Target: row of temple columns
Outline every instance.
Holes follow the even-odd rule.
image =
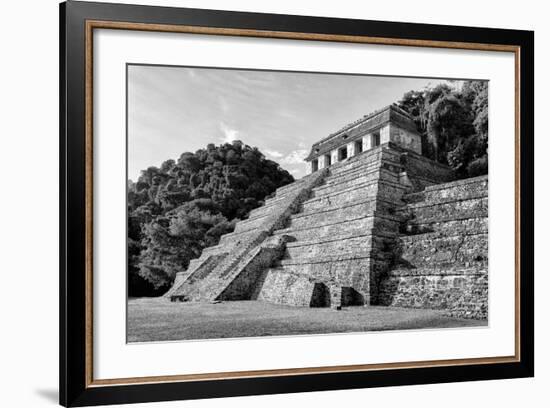
[[[373,148],[379,145],[381,141],[381,135],[384,129],[380,132],[367,134],[360,139],[356,139],[346,145],[341,146],[325,154],[318,157],[310,162],[310,173],[311,173],[329,166],[338,162],[354,156],[362,152]]]

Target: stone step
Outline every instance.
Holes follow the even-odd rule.
[[[487,237],[488,233],[486,230],[477,232],[469,231],[456,232],[444,234],[440,232],[436,232],[414,235],[399,236],[399,245],[405,248],[410,248],[416,246],[433,248],[438,246],[440,241],[451,241],[459,238],[464,240],[475,239],[479,237]]]
[[[208,274],[200,279],[193,280],[186,288],[185,298],[190,301],[199,301],[214,300],[230,282],[231,278],[229,275],[235,268],[242,261],[252,254],[251,249],[258,244],[262,237],[256,230],[247,237],[243,237],[242,240],[232,239],[229,241],[233,245],[226,245],[225,249],[232,249],[222,257],[217,257],[214,267]],[[223,236],[220,242],[226,238]]]
[[[361,252],[351,253],[351,252],[334,255],[329,255],[323,254],[315,256],[305,257],[284,258],[275,263],[275,266],[282,266],[297,265],[301,267],[305,265],[316,264],[324,265],[323,268],[330,268],[330,264],[343,262],[344,263],[356,260],[367,259],[371,261],[374,260],[389,260],[393,259],[393,254],[378,252],[373,252],[369,249],[366,249]]]
[[[250,211],[247,219],[252,219],[257,217],[262,216],[283,204],[288,200],[288,196],[284,195],[286,196],[278,197],[276,201],[267,201],[262,205]]]
[[[444,218],[425,223],[419,223],[411,222],[402,228],[402,239],[411,239],[420,234],[432,234],[432,236],[440,236],[442,237],[460,234],[477,233],[487,233],[488,229],[488,219],[485,215],[480,217],[457,219],[444,219]]]
[[[367,251],[359,253],[351,254],[352,253],[343,254],[336,256],[323,254],[322,256],[310,257],[284,258],[275,264],[278,266],[300,265],[315,264],[325,264],[335,262],[339,262],[348,261],[356,259],[370,259],[372,255],[370,251]]]
[[[379,146],[349,158],[344,161],[333,164],[330,168],[330,175],[336,175],[370,163],[378,161],[384,156],[384,148],[381,146]]]
[[[209,255],[212,255],[217,253],[224,252],[224,250],[227,246],[226,244],[222,244],[220,239],[220,243],[214,246],[208,247],[203,249],[199,259],[200,259]],[[224,236],[220,237],[223,238],[223,237]]]
[[[331,186],[338,185],[349,180],[351,180],[357,177],[371,172],[378,171],[380,168],[380,163],[376,162],[374,163],[366,164],[362,166],[357,166],[347,171],[333,175],[328,175],[325,179],[324,185]]]
[[[411,205],[411,207],[419,206],[431,205],[467,199],[476,198],[487,197],[488,193],[488,183],[486,175],[472,179],[460,180],[455,182],[435,185],[427,187],[423,191],[404,195],[403,200]]]
[[[345,221],[349,221],[365,217],[371,217],[375,214],[397,221],[401,221],[402,217],[395,217],[390,214],[394,207],[392,203],[381,199],[376,200],[374,196],[365,198],[361,197],[359,199],[340,204],[325,207],[321,209],[314,209],[311,211],[303,211],[299,213],[291,215],[289,223],[289,228],[296,229],[301,229],[315,227],[319,227]]]
[[[199,264],[193,272],[189,274],[179,287],[172,292],[171,296],[176,296],[188,298],[195,289],[195,285],[197,282],[201,282],[207,279],[217,266],[227,255],[227,252],[222,254],[214,255],[207,257],[204,261]]]
[[[454,266],[444,263],[433,263],[435,264],[416,268],[400,267],[392,268],[388,273],[389,277],[410,277],[449,276],[480,275],[487,274],[488,266],[486,263],[474,263],[470,265],[458,265]]]
[[[285,195],[297,190],[302,187],[304,182],[301,180],[299,180],[292,183],[282,187],[278,188],[275,193],[275,198],[278,198]]]
[[[395,235],[372,235],[369,229],[361,233],[349,234],[344,233],[339,235],[324,237],[316,237],[309,240],[303,240],[292,242],[288,242],[286,246],[285,257],[294,259],[299,258],[305,258],[317,256],[322,256],[326,254],[331,254],[331,256],[337,256],[341,254],[364,252],[370,251],[373,247],[377,249],[382,250],[394,244]]]
[[[309,174],[295,181],[294,182],[279,188],[276,191],[276,197],[284,195],[292,191],[294,191],[298,189],[303,187],[307,184],[309,180],[314,174]]]
[[[283,201],[288,199],[291,196],[290,191],[280,195],[276,195],[267,199],[264,204],[264,206],[268,206],[279,203],[283,202]]]
[[[247,220],[249,220],[261,217],[271,213],[276,210],[288,205],[294,196],[292,193],[288,193],[282,196],[267,200],[263,205],[252,210],[249,214]]]
[[[381,305],[414,308],[439,309],[450,315],[465,318],[486,319],[488,311],[487,301],[488,297],[488,279],[487,266],[477,266],[471,267],[440,267],[416,269],[399,269],[391,271],[386,279],[381,282],[379,289],[378,303]]]
[[[287,235],[298,241],[310,240],[316,238],[321,238],[348,235],[361,234],[373,227],[374,220],[373,217],[368,215],[363,217],[352,219],[346,219],[328,224],[320,225],[313,223],[302,228],[289,227],[275,231],[273,235]]]
[[[326,254],[330,254],[334,256],[343,255],[351,253],[371,251],[372,245],[372,240],[370,236],[359,236],[340,240],[328,241],[324,241],[320,240],[314,241],[288,243],[285,252],[285,259],[290,258],[294,259],[303,258],[308,258],[318,256],[322,256]]]
[[[284,271],[296,274],[304,275],[312,279],[342,286],[354,287],[358,292],[368,292],[370,281],[370,271],[373,260],[368,256],[361,256],[361,254],[356,254],[355,256],[346,258],[342,257],[338,258],[337,257],[327,258],[320,259],[311,260],[311,262],[298,264],[284,261],[274,268],[279,271]]]
[[[329,167],[329,176],[333,176],[332,177],[355,171],[359,168],[370,165],[370,164],[379,162],[381,155],[378,151],[373,153],[366,153],[366,156],[356,156],[346,160],[338,163]]]
[[[348,178],[343,179],[337,182],[329,182],[330,180],[320,186],[316,187],[313,191],[331,190],[342,190],[355,185],[360,184],[376,179],[379,175],[380,169],[375,169],[371,170],[365,170],[357,173]]]
[[[303,202],[301,211],[308,212],[334,206],[342,206],[349,202],[357,201],[362,199],[375,198],[380,191],[384,191],[384,196],[396,200],[400,197],[405,187],[392,181],[385,179],[383,173],[379,173],[382,175],[377,179],[347,188],[347,189],[324,195],[320,197],[313,197]]]
[[[397,249],[397,263],[418,267],[435,263],[448,263],[452,264],[487,263],[488,245],[488,234],[484,233],[479,234],[461,235],[434,238],[424,237],[415,241],[403,242],[402,246]]]
[[[235,226],[234,233],[238,233],[255,229],[263,225],[272,213],[265,213],[267,214],[262,214],[255,217],[246,219],[238,222]]]
[[[410,223],[418,224],[423,223],[435,222],[442,219],[459,219],[470,218],[487,217],[488,213],[488,200],[486,196],[479,198],[472,198],[461,200],[456,200],[444,203],[432,204],[420,203],[414,204],[410,204],[396,212],[396,215],[403,217],[404,220],[408,219]]]
[[[163,297],[170,298],[172,294],[176,292],[183,283],[193,272],[196,267],[199,259],[197,258],[190,261],[188,268],[184,271],[177,273],[174,281],[172,287],[168,291],[163,294]]]
[[[257,299],[265,302],[290,305],[295,306],[309,307],[314,305],[315,280],[303,274],[296,274],[282,269],[270,268],[267,272],[262,286],[257,296]]]
[[[267,237],[274,228],[280,228],[287,218],[289,213],[295,209],[309,194],[312,188],[320,183],[327,174],[327,170],[322,170],[304,178],[293,186],[293,190],[286,189],[290,199],[273,204],[274,210],[270,212],[270,216],[263,217],[259,216],[238,222],[233,233],[224,235],[220,240],[220,244],[204,250],[201,257],[212,256],[223,252],[227,252],[226,256],[219,260],[213,268],[198,279],[192,279],[185,289],[185,294],[178,300],[191,301],[210,301],[218,298],[226,289],[236,293],[243,289],[240,285],[233,281],[245,267],[255,268],[256,263],[252,266],[246,262],[273,262],[270,260],[266,260],[263,255],[269,256],[271,250],[272,255],[281,256],[282,248],[278,248],[279,254],[274,254],[272,250],[278,251],[267,242],[265,248],[260,245],[265,241]],[[281,198],[287,193],[280,193]],[[238,286],[231,286],[234,282]],[[265,249],[265,253],[260,251]],[[258,254],[258,259],[254,258]]]
[[[320,197],[313,197],[303,202],[302,207],[302,212],[308,212],[316,210],[320,210],[326,207],[339,206],[343,205],[348,202],[355,201],[360,199],[375,198],[377,192],[378,184],[378,180],[373,180],[357,186],[353,186],[341,191],[337,191],[336,193],[326,194]]]
[[[445,183],[435,184],[426,188],[424,191],[426,199],[430,200],[432,197],[437,198],[442,195],[444,197],[457,196],[463,198],[469,197],[471,195],[481,195],[488,193],[488,175],[474,177]]]
[[[316,188],[312,189],[312,193],[311,198],[315,198],[322,197],[328,195],[335,194],[341,191],[346,191],[354,187],[358,188],[362,185],[366,183],[372,182],[380,177],[379,171],[366,172],[340,184],[325,184]]]
[[[258,229],[254,227],[253,228],[246,230],[239,231],[225,234],[220,238],[219,244],[226,246],[233,246],[231,247],[237,246],[246,241],[250,238],[255,234],[257,234]]]

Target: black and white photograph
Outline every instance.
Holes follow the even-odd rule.
[[[450,4],[436,0],[383,2],[267,0],[28,0],[2,3],[2,121],[2,291],[1,407],[45,408],[49,407],[332,408],[348,405],[408,408],[535,408],[547,405],[550,376],[547,250],[550,227],[548,107],[545,89],[550,89],[550,26],[543,2],[506,3],[470,1]]]
[[[487,327],[490,315],[488,293],[488,186],[489,80],[478,79],[406,77],[340,73],[279,71],[128,63],[126,67],[127,181],[127,343],[407,330]]]

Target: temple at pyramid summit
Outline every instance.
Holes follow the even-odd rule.
[[[307,176],[281,188],[260,207],[252,211],[247,219],[239,221],[232,233],[224,235],[216,246],[205,248],[200,257],[191,261],[186,271],[178,273],[174,284],[164,296],[172,301],[206,302],[240,300],[254,300],[304,307],[334,307],[381,305],[442,310],[450,316],[487,319],[488,304],[488,176],[457,180],[451,168],[423,156],[421,138],[411,117],[396,105],[391,105],[367,115],[315,143],[306,159],[310,170]]]

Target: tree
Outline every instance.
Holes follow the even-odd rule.
[[[128,270],[130,296],[155,295],[165,290],[171,285],[176,273],[186,269],[190,260],[199,256],[204,248],[216,244],[222,235],[232,231],[237,220],[247,216],[251,210],[261,205],[267,196],[273,193],[276,189],[293,181],[292,176],[275,162],[266,159],[260,151],[237,140],[232,143],[218,146],[210,144],[194,153],[188,152],[181,154],[177,161],[167,160],[159,167],[150,167],[142,171],[137,183],[128,182]]]
[[[434,149],[434,157],[436,161],[445,162],[447,158],[447,153],[456,148],[461,139],[472,133],[473,129],[472,122],[467,110],[461,100],[455,95],[451,93],[442,94],[429,105],[428,110],[428,121],[427,125],[428,139],[431,143]]]
[[[484,81],[465,81],[460,89],[456,90],[445,84],[441,84],[432,88],[426,88],[420,91],[413,90],[405,93],[399,102],[399,106],[411,115],[422,138],[423,154],[435,160],[449,165],[454,168],[459,177],[468,177],[487,173],[488,119],[488,83]]]

